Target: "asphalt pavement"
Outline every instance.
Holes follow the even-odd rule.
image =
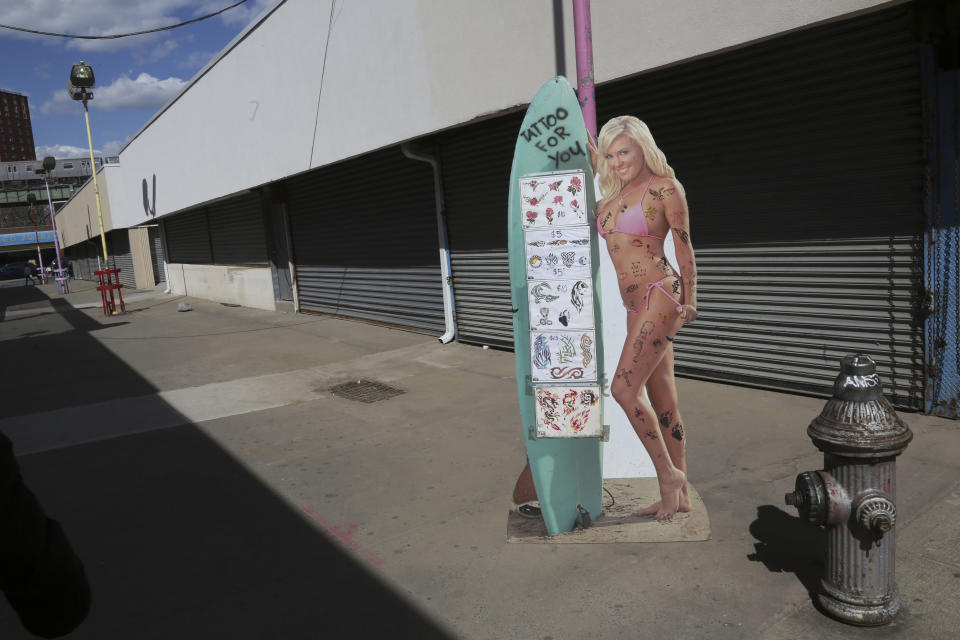
[[[326,316],[261,311],[163,294],[162,290],[127,292],[128,314],[105,317],[92,283],[75,282],[75,292],[60,296],[53,286],[0,286],[0,329],[5,377],[0,429],[13,439],[25,479],[51,516],[60,521],[86,566],[95,598],[89,619],[69,637],[101,640],[184,639],[436,637],[441,638],[955,638],[960,618],[960,422],[901,412],[916,437],[898,461],[897,577],[904,608],[892,625],[866,630],[830,620],[814,608],[811,598],[823,569],[824,531],[802,523],[782,499],[798,472],[822,468],[821,457],[804,432],[825,400],[692,379],[677,380],[688,440],[689,475],[709,511],[711,538],[699,542],[579,544],[509,544],[506,524],[513,484],[524,460],[511,353],[456,343],[443,345],[430,336]],[[331,388],[362,379],[400,392],[373,403],[337,396]],[[28,638],[9,606],[0,602],[0,638]],[[186,300],[192,311],[176,310]]]

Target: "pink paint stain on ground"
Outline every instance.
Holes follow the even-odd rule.
[[[377,567],[382,566],[382,560],[373,554],[362,548],[353,538],[353,536],[357,528],[356,524],[348,524],[340,526],[332,526],[316,513],[308,507],[302,506],[302,510],[321,526],[325,532],[332,536],[341,543],[350,548],[373,565]]]

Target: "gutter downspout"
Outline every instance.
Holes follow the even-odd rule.
[[[161,244],[161,248],[163,252],[163,262],[166,287],[163,292],[166,296],[171,293],[171,284],[168,266],[168,257],[164,223],[161,219],[158,223],[159,233]]]
[[[435,197],[443,296],[444,313],[446,332],[438,338],[441,343],[449,343],[457,337],[457,327],[455,318],[453,286],[447,229],[445,215],[445,203],[439,162],[434,155],[422,154],[414,151],[408,143],[402,143],[401,148],[402,153],[408,158],[430,164],[433,169]]]

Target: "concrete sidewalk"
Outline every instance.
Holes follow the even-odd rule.
[[[798,472],[821,467],[821,459],[804,432],[824,400],[685,379],[678,382],[688,439],[689,474],[710,512],[711,540],[685,543],[507,544],[506,522],[512,486],[524,460],[511,353],[458,344],[440,345],[433,337],[319,316],[264,312],[191,299],[190,313],[177,313],[175,298],[155,292],[129,304],[130,314],[106,319],[98,308],[81,309],[83,290],[59,300],[44,288],[0,289],[0,340],[12,369],[0,428],[16,441],[25,477],[50,513],[60,520],[86,565],[96,594],[91,618],[70,637],[104,639],[313,637],[598,638],[954,638],[960,619],[955,603],[960,595],[960,423],[916,414],[902,414],[916,438],[899,461],[897,573],[904,609],[893,626],[857,630],[815,612],[808,594],[822,572],[822,530],[804,525],[782,501]],[[356,379],[371,379],[404,391],[388,400],[365,404],[334,396],[331,386]],[[26,638],[9,608],[1,606],[0,635]],[[58,387],[36,386],[56,363],[65,369]]]

